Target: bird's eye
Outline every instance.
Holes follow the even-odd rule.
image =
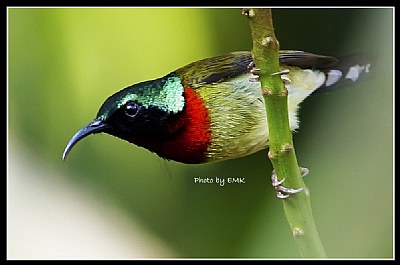
[[[133,102],[130,102],[125,105],[125,114],[129,117],[134,117],[138,112],[140,108],[140,107],[137,103]]]

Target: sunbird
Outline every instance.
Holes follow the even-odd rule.
[[[62,159],[64,160],[74,145],[87,136],[98,133],[106,133],[147,149],[166,159],[189,164],[195,164],[228,160],[246,156],[268,147],[269,134],[264,100],[260,83],[255,73],[252,53],[248,51],[239,51],[197,61],[180,68],[160,78],[131,85],[108,97],[101,106],[94,120],[78,131],[71,139],[63,152]],[[357,81],[360,76],[370,72],[370,62],[350,62],[346,59],[342,61],[334,57],[293,50],[283,50],[278,53],[282,79],[288,92],[288,102],[289,124],[292,131],[299,129],[298,111],[300,103],[314,92],[328,89],[340,83]]]

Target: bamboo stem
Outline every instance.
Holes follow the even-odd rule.
[[[242,10],[242,13],[248,17],[252,35],[253,43],[253,56],[265,101],[269,131],[269,150],[268,154],[279,180],[285,179],[284,187],[295,189],[302,188],[304,190],[285,199],[282,199],[285,213],[288,222],[290,226],[299,252],[302,257],[313,258],[325,258],[326,255],[317,231],[312,213],[310,199],[310,194],[302,179],[296,157],[288,118],[287,91],[281,79],[279,61],[279,43],[274,33],[272,18],[272,12],[270,8],[250,8]]]

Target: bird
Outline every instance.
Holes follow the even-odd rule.
[[[162,158],[188,164],[198,164],[216,162],[243,157],[267,148],[269,136],[265,102],[258,76],[251,70],[255,68],[251,51],[237,51],[218,56],[207,58],[191,63],[154,80],[145,81],[126,87],[107,98],[98,110],[96,117],[73,136],[68,143],[62,155],[64,161],[74,145],[87,136],[99,133],[105,133],[122,139],[155,153]],[[298,110],[301,102],[315,92],[329,89],[338,84],[348,82],[356,82],[360,76],[370,72],[371,63],[365,61],[355,64],[353,60],[341,60],[331,56],[322,55],[296,50],[282,50],[278,53],[282,79],[288,92],[288,114],[290,129],[295,132],[299,127]]]

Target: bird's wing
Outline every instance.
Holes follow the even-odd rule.
[[[253,60],[251,52],[245,51],[239,52],[232,52],[225,55],[208,58],[194,62],[175,71],[175,72],[181,79],[184,85],[188,85],[194,88],[208,84],[217,83],[229,78],[234,77],[249,71],[253,65]],[[338,62],[336,58],[328,56],[312,54],[307,52],[290,50],[283,50],[279,52],[279,58],[280,64],[295,66],[302,68],[317,68],[321,69],[329,67]]]

